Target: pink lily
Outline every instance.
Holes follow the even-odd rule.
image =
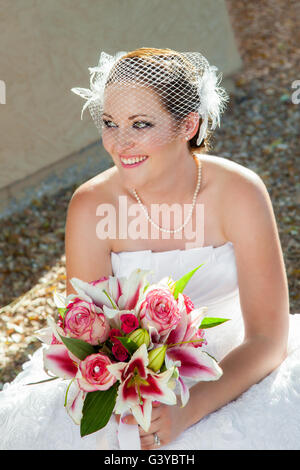
[[[181,308],[181,317],[180,321],[174,329],[172,330],[167,338],[167,344],[171,344],[190,341],[194,337],[197,332],[206,313],[208,307],[202,307],[194,309],[188,313],[185,307],[184,299],[183,295],[179,292],[178,298],[178,302],[183,303],[184,307],[185,308]]]
[[[177,380],[181,391],[181,396],[182,406],[185,406],[189,398],[189,390],[183,379],[185,377],[197,381],[203,381],[218,380],[222,374],[222,370],[214,359],[205,352],[193,346],[200,343],[201,338],[197,339],[197,332],[207,310],[207,306],[193,310],[187,314],[186,311],[182,313],[181,320],[175,329],[171,331],[166,343],[168,345],[165,358],[166,367],[176,366],[178,368],[179,376]]]
[[[86,392],[80,389],[75,378],[78,373],[78,369],[80,360],[70,353],[64,344],[53,344],[43,351],[44,367],[46,370],[51,372],[61,379],[72,379],[67,389],[65,406],[68,413],[76,425],[79,424],[82,416],[82,411],[84,400],[86,396]]]
[[[49,371],[53,373],[54,375],[63,379],[70,379],[74,378],[77,373],[78,365],[74,359],[80,360],[74,357],[73,355],[71,359],[70,353],[64,344],[53,344],[43,351],[44,368]]]
[[[146,367],[149,362],[146,344],[142,344],[138,350],[133,355],[128,363],[121,362],[107,366],[107,368],[121,383],[118,390],[118,394],[115,408],[115,412],[121,414],[130,410],[141,427],[146,431],[149,429],[151,423],[152,401],[156,400],[169,405],[176,405],[176,395],[171,389],[168,384],[174,372],[174,368],[172,367],[164,372],[159,374],[155,373]]]
[[[181,346],[168,348],[166,354],[167,358],[178,363],[178,369],[180,376],[191,378],[191,379],[201,381],[218,380],[222,374],[222,370],[214,359],[207,353],[195,348],[185,345]]]

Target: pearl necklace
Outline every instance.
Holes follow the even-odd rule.
[[[201,180],[201,168],[202,170],[201,162],[198,158],[193,155],[193,157],[196,161],[196,163],[198,167],[198,178],[197,183],[192,202],[192,205],[189,211],[188,217],[182,225],[176,229],[169,230],[161,227],[152,220],[148,213],[147,209],[142,203],[135,189],[133,189],[133,193],[137,201],[143,210],[148,221],[159,230],[162,232],[171,233],[175,233],[183,229],[185,226],[189,221],[192,215],[194,207],[196,203],[196,199],[200,188]]]

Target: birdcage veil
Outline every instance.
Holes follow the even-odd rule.
[[[152,141],[167,141],[182,133],[182,123],[185,117],[192,113],[197,117],[201,118],[197,143],[198,147],[206,136],[209,126],[212,130],[220,125],[220,116],[225,109],[228,98],[226,91],[220,85],[222,74],[217,75],[217,66],[211,66],[206,58],[200,52],[182,52],[145,48],[141,48],[136,52],[128,53],[120,51],[113,55],[101,52],[98,67],[89,67],[90,75],[90,89],[80,88],[71,88],[73,92],[86,100],[81,113],[81,120],[87,107],[95,124],[100,133],[105,132],[107,137],[115,140],[121,138],[142,140],[151,137]],[[163,109],[169,111],[171,118],[171,124],[163,136],[161,132],[156,132],[153,124],[151,129],[139,121],[139,127],[129,128],[124,138],[125,126],[124,117],[127,111],[130,93],[134,93],[136,108],[140,114],[155,115],[158,120],[159,116],[156,97],[162,105]],[[118,93],[118,101],[111,120],[103,117],[105,110],[105,102],[109,93]]]

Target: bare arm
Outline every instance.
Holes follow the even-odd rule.
[[[230,352],[220,363],[224,375],[219,380],[212,382],[202,382],[194,386],[190,391],[191,395],[186,410],[186,419],[189,426],[238,397],[252,385],[260,381],[279,365],[286,356],[289,314],[288,284],[280,242],[270,197],[262,180],[254,172],[250,171],[244,175],[232,175],[229,185],[224,190],[224,230],[227,239],[232,241],[234,245],[237,267],[241,306],[245,328],[245,336],[242,344]]]
[[[70,283],[71,277],[76,277],[84,281],[88,282],[96,280],[104,276],[108,276],[112,274],[112,270],[110,258],[110,240],[106,239],[102,239],[97,236],[96,227],[98,220],[96,216],[97,203],[99,204],[103,199],[100,189],[97,191],[99,200],[96,201],[90,188],[82,186],[73,195],[69,204],[66,223],[66,233],[65,242],[66,264],[67,281],[66,290],[68,295],[76,292]]]

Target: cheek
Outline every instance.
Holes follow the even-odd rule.
[[[161,149],[162,147],[166,147],[171,144],[176,136],[173,129],[169,126],[158,126],[152,133],[148,135],[147,142],[154,150],[154,148]]]
[[[148,155],[157,151],[161,152],[163,147],[167,147],[174,141],[174,134],[170,128],[171,127],[157,126],[155,128],[143,131],[130,131],[126,133],[120,133],[105,129],[102,130],[102,142],[105,149],[108,153],[112,154],[118,150],[121,145],[122,148],[124,141],[128,143],[140,153]]]
[[[107,131],[103,130],[102,133],[102,142],[105,149],[107,150],[113,146],[114,139],[109,134]]]

